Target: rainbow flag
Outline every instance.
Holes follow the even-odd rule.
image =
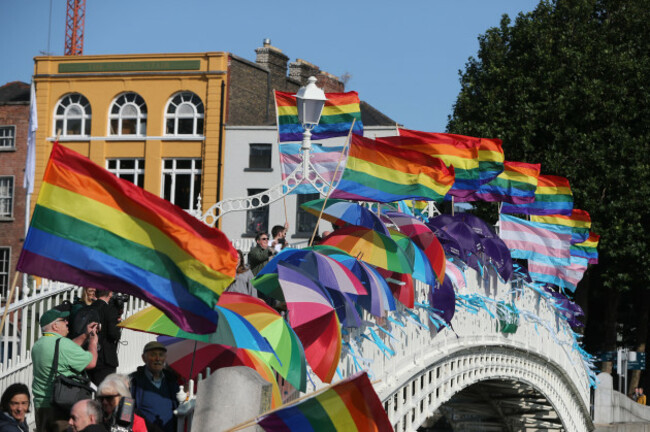
[[[370,381],[366,372],[361,372],[335,384],[323,391],[296,404],[276,410],[257,419],[257,424],[268,432],[338,431],[353,432],[386,432],[394,431],[387,414]]]
[[[440,160],[415,151],[406,150],[396,146],[355,135],[353,134],[345,169],[340,181],[332,193],[330,197],[346,199],[379,202],[391,202],[407,199],[442,201],[454,181],[454,169],[446,167],[444,163]]]
[[[600,236],[590,231],[588,239],[583,242],[577,243],[571,245],[571,254],[574,256],[581,257],[587,259],[589,264],[598,264],[598,247]]]
[[[127,181],[118,178],[80,154],[55,143],[47,167],[28,233],[17,266],[21,272],[81,286],[94,287],[129,294],[145,300],[160,309],[183,330],[196,333],[214,332],[217,316],[212,306],[234,278],[237,254],[227,237],[217,229],[209,227],[183,210]]]
[[[480,184],[484,184],[490,182],[503,172],[505,160],[504,152],[502,148],[502,141],[499,139],[479,138],[479,148],[478,152],[479,164],[479,180]]]
[[[571,227],[538,223],[524,220],[513,216],[501,214],[499,218],[499,235],[510,250],[513,258],[532,260],[551,265],[570,265],[570,249]]]
[[[363,135],[363,125],[361,120],[360,101],[357,92],[352,91],[345,93],[326,93],[327,99],[318,126],[312,130],[311,140],[324,139],[348,135],[354,120],[354,126],[352,130],[354,134]],[[297,103],[294,94],[275,91],[277,122],[280,142],[302,141],[304,130],[298,119]]]
[[[577,209],[573,209],[570,216],[562,215],[531,216],[531,221],[562,226],[572,227],[572,244],[581,243],[585,241],[589,238],[589,230],[591,227],[591,221],[589,213],[583,210]]]
[[[539,175],[537,188],[535,192],[535,201],[530,203],[518,204],[502,204],[501,213],[535,215],[551,215],[556,214],[570,216],[573,208],[573,198],[572,193],[568,179],[559,176],[547,175]]]
[[[519,203],[532,202],[535,197],[535,191],[537,187],[537,180],[541,166],[540,164],[532,164],[520,162],[511,162],[508,161],[504,162],[504,170],[494,180],[482,185],[474,192],[466,196],[455,198],[459,202],[477,201]]]
[[[416,151],[440,159],[448,166],[453,166],[455,173],[455,181],[448,193],[450,196],[459,197],[467,196],[476,190],[480,185],[479,155],[480,139],[459,135],[440,133],[432,133],[401,129],[399,137],[382,137],[377,140],[408,150]]]
[[[330,184],[335,180],[334,176],[343,148],[342,146],[326,147],[313,144],[310,153],[310,162],[325,184]],[[302,162],[301,144],[296,144],[291,143],[279,145],[282,176],[283,182]],[[308,181],[303,179],[301,183],[289,193],[292,194],[310,194],[319,192]],[[340,178],[345,168],[345,157],[343,157],[337,173],[336,180]]]

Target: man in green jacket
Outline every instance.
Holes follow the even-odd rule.
[[[266,233],[257,233],[255,238],[256,246],[252,247],[248,255],[249,266],[254,276],[258,276],[257,275],[276,252],[269,246],[269,235]]]

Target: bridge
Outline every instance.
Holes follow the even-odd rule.
[[[466,284],[458,289],[456,313],[450,325],[436,330],[430,311],[422,304],[410,311],[402,307],[391,314],[391,319],[376,324],[368,315],[362,328],[346,330],[343,354],[335,380],[354,373],[361,368],[367,369],[396,431],[459,430],[503,431],[542,430],[588,431],[594,429],[590,408],[590,378],[574,334],[550,298],[521,282],[504,284],[495,275],[480,275],[468,267],[465,271]],[[77,288],[59,284],[48,283],[30,295],[22,294],[10,307],[9,324],[3,332],[0,389],[17,380],[31,385],[31,360],[28,349],[41,332],[37,330],[37,317],[50,307],[72,297]],[[120,356],[120,373],[130,373],[140,364],[140,349],[153,335],[124,330]],[[500,311],[504,304],[514,305],[517,313],[507,332],[503,330],[503,315]],[[191,421],[193,385],[188,400],[180,409],[180,423]],[[132,298],[127,307],[127,315],[143,308],[147,304]],[[417,284],[416,302],[426,302],[426,285]],[[323,386],[315,375],[311,374],[307,392]]]

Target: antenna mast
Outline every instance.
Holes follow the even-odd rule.
[[[86,0],[67,0],[66,25],[66,34],[64,55],[68,56],[83,55],[83,50]]]

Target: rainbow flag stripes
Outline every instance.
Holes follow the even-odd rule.
[[[354,126],[352,130],[354,134],[363,135],[363,125],[361,120],[360,101],[357,92],[352,91],[344,93],[326,93],[327,100],[323,109],[319,124],[312,132],[312,140],[324,139],[348,135],[354,120]],[[298,119],[298,114],[295,95],[290,93],[275,91],[277,120],[280,142],[302,141],[304,130]]]
[[[479,164],[479,180],[480,184],[484,184],[490,182],[503,172],[504,168],[505,156],[502,147],[502,141],[498,139],[479,138],[479,148],[478,152]]]
[[[573,198],[572,193],[568,179],[559,176],[547,175],[539,175],[537,188],[535,192],[535,198],[534,202],[514,205],[505,202],[501,209],[501,213],[515,214],[538,215],[551,215],[556,214],[561,215],[570,216],[573,209]]]
[[[427,200],[441,201],[449,190],[454,181],[454,169],[446,167],[441,160],[427,155],[385,143],[362,137],[353,134],[346,164],[346,168],[336,189],[332,192],[331,197],[336,198],[380,202],[392,202],[404,199]]]
[[[268,432],[301,432],[305,431],[324,432],[344,431],[349,432],[391,432],[393,428],[381,403],[369,380],[366,372],[361,372],[335,384],[326,390],[294,405],[279,409],[258,419],[257,424]]]
[[[589,230],[591,226],[591,221],[589,213],[583,210],[577,209],[573,209],[571,214],[569,216],[563,215],[531,216],[531,221],[562,226],[572,227],[572,238],[571,243],[574,244],[583,242],[587,240],[589,236]]]
[[[600,238],[600,236],[590,231],[588,239],[583,242],[577,243],[571,245],[571,252],[572,256],[581,257],[587,259],[589,264],[598,264],[598,250],[597,250]]]
[[[390,143],[406,150],[412,150],[440,159],[448,166],[453,166],[455,173],[455,182],[448,193],[454,197],[465,196],[475,191],[480,186],[479,154],[480,142],[478,138],[468,137],[459,135],[440,133],[432,133],[403,129],[399,129],[400,137],[382,137],[379,141]]]
[[[237,254],[227,238],[221,231],[208,226],[174,205],[124,180],[119,179],[81,155],[55,143],[47,167],[26,240],[16,268],[22,272],[82,286],[95,287],[128,294],[144,299],[160,309],[183,330],[198,333],[214,332],[217,318],[211,307],[234,278]]]
[[[539,174],[541,166],[540,164],[532,164],[520,162],[511,162],[508,161],[504,162],[504,171],[493,180],[482,185],[473,193],[464,197],[458,197],[457,201],[461,202],[466,201],[477,201],[498,202],[519,203],[532,202],[535,197],[535,191],[537,187],[537,178]]]

